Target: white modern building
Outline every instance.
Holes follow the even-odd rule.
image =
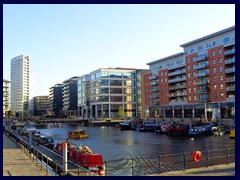
[[[136,117],[138,113],[137,114],[138,94],[137,77],[137,73],[141,74],[140,71],[147,71],[128,68],[101,68],[89,73],[88,75],[81,76],[78,80],[78,110],[79,116],[83,118],[98,119],[122,119]],[[139,83],[139,94],[141,86]]]
[[[25,55],[20,55],[11,59],[11,110],[15,112],[17,117],[29,116],[29,107],[30,93],[32,97],[34,96],[30,92],[30,72],[29,68],[30,60],[29,56]]]
[[[3,79],[3,117],[8,117],[9,114],[8,113],[10,110],[10,81]]]

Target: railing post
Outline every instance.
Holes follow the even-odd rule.
[[[227,166],[229,163],[229,148],[227,148]]]
[[[48,157],[45,158],[47,158],[46,165],[46,175],[48,175]]]
[[[210,166],[209,165],[209,150],[206,150],[206,156],[207,154],[206,159],[206,167]]]
[[[132,177],[133,175],[133,169],[134,167],[133,163],[134,159],[132,157]]]
[[[182,162],[184,162],[184,166],[183,170],[185,171],[186,167],[186,162],[185,153],[183,153],[183,157],[184,161]]]
[[[36,153],[36,164],[37,166],[38,156],[38,150]]]
[[[159,157],[159,175],[161,172],[161,158],[160,160],[161,156],[160,154]]]
[[[57,162],[56,160],[55,167],[55,171],[57,177]]]
[[[34,161],[35,148],[33,148],[33,163]]]
[[[107,177],[107,161],[104,162],[105,166],[105,174]]]
[[[43,157],[43,153],[41,153],[41,171],[42,169]]]

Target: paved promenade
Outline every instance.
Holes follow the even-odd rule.
[[[54,176],[49,172],[47,173],[43,165],[41,169],[41,163],[36,163],[36,160],[31,159],[20,149],[3,133],[3,176]]]
[[[160,174],[153,174],[148,176],[235,176],[235,163],[231,163],[227,165],[226,164],[222,165],[218,165],[206,167],[190,169],[188,169],[184,171],[176,171],[168,172]]]

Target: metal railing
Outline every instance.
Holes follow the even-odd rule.
[[[192,159],[193,152],[182,153],[165,155],[152,156],[148,157],[133,158],[117,160],[109,161],[105,161],[106,171],[106,176],[139,176],[151,174],[159,174],[171,171],[183,171],[187,169],[202,167],[206,167],[216,165],[223,164],[227,164],[235,162],[235,148],[225,148],[227,149],[209,150],[201,151],[202,155],[202,161],[196,162]]]

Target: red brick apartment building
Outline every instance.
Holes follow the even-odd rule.
[[[184,44],[180,45],[184,50],[183,52],[176,54],[154,61],[147,63],[149,66],[150,72],[144,75],[145,87],[145,112],[148,112],[148,117],[181,118],[202,118],[208,120],[215,120],[221,118],[235,118],[235,26],[228,28],[203,37]]]

